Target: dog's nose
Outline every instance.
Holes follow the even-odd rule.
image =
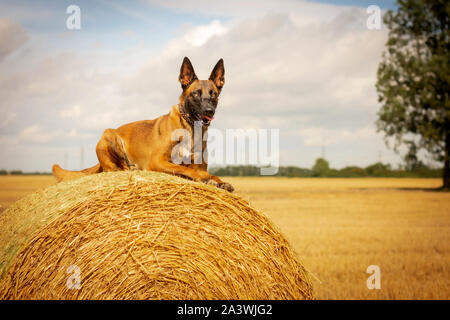
[[[206,108],[204,111],[204,115],[209,116],[209,117],[213,116],[215,111],[214,110],[213,108]]]

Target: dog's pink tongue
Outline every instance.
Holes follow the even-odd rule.
[[[215,118],[213,117],[211,117],[205,116],[203,117],[205,118],[209,121],[211,121]]]

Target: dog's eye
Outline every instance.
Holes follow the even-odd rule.
[[[210,97],[214,98],[215,96],[215,92],[211,89],[209,92]]]

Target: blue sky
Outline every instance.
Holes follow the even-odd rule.
[[[35,33],[53,37],[59,34],[66,32],[65,23],[67,16],[62,14],[70,4],[75,4],[82,8],[82,15],[83,41],[80,41],[82,46],[90,41],[101,41],[110,48],[115,49],[122,47],[135,45],[139,40],[149,44],[154,48],[158,48],[181,32],[185,27],[206,24],[214,20],[225,22],[231,18],[227,11],[222,14],[211,14],[197,13],[193,10],[189,12],[162,7],[142,0],[121,1],[95,0],[91,1],[55,0],[39,0],[29,1],[19,0],[17,1],[0,1],[5,8],[3,15],[8,17],[19,23],[25,28],[31,30]],[[374,3],[384,9],[394,9],[394,1],[385,0],[371,1],[346,0],[340,1],[313,0],[312,2],[342,6],[351,6],[365,8]],[[133,35],[117,41],[117,34],[128,33]],[[64,48],[64,43],[59,44]]]
[[[234,17],[227,11],[208,14],[194,10],[178,10],[161,6],[151,1],[138,0],[124,1],[93,0],[89,1],[83,0],[74,1],[70,0],[29,0],[7,1],[1,0],[1,4],[4,8],[2,15],[19,23],[26,29],[31,31],[37,36],[41,36],[48,39],[53,50],[89,50],[89,46],[93,43],[101,43],[106,49],[117,50],[133,46],[144,42],[146,47],[156,50],[160,48],[187,28],[210,23],[211,21],[218,20],[225,23]],[[64,14],[67,7],[72,4],[77,4],[82,10],[82,39],[73,36],[77,33],[72,33],[72,38],[66,42],[61,39],[54,40],[67,32],[65,21],[68,17]],[[345,0],[341,1],[311,0],[312,3],[330,4],[340,6],[351,6],[365,8],[372,4],[376,4],[383,9],[393,9],[394,1],[381,0],[377,1],[369,1]],[[119,42],[118,35],[122,35]]]
[[[389,0],[375,0],[377,1],[371,0],[336,0],[332,1],[328,0],[313,0],[313,2],[317,2],[322,3],[338,5],[353,6],[357,6],[366,8],[371,5],[377,5],[381,8],[386,9],[395,9],[395,2],[397,1]]]
[[[226,83],[212,128],[224,131],[231,128],[280,128],[280,161],[282,165],[311,166],[325,145],[327,158],[333,167],[352,165],[366,166],[380,159],[397,166],[401,158],[384,145],[382,134],[376,132],[375,121],[379,106],[375,89],[376,71],[386,39],[387,29],[369,30],[366,25],[368,5],[377,4],[383,10],[393,8],[393,1],[333,1],[257,0],[214,2],[203,0],[183,1],[179,0],[91,1],[37,1],[0,1],[0,147],[3,151],[0,168],[49,171],[53,163],[66,164],[69,169],[80,169],[80,151],[83,147],[86,166],[96,163],[95,145],[104,129],[116,127],[131,121],[154,118],[168,112],[181,93],[177,79],[181,60],[185,55],[191,58],[199,78],[205,78],[219,58],[225,58]],[[66,25],[66,7],[76,3],[81,9],[81,30],[67,30]]]

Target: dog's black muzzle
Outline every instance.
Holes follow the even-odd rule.
[[[205,107],[204,107],[202,111],[201,120],[203,125],[209,125],[210,123],[214,118],[215,110],[214,106],[209,105]]]

